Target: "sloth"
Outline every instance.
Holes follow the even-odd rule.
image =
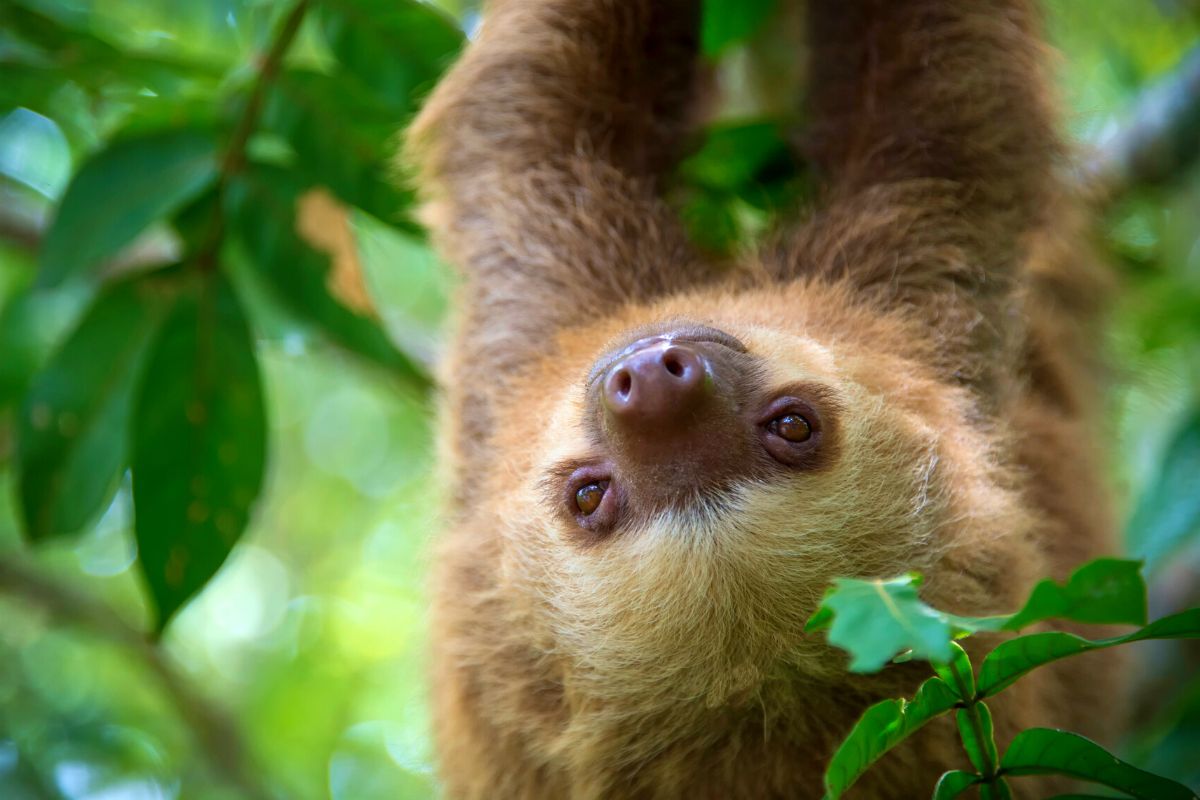
[[[847,674],[845,657],[802,629],[832,577],[925,573],[924,599],[956,614],[1011,612],[1039,577],[1058,576],[1112,546],[1113,526],[1101,471],[1096,328],[1106,283],[1086,246],[1084,205],[1068,179],[1036,11],[1027,0],[812,0],[807,9],[808,90],[802,153],[820,178],[814,208],[785,223],[754,251],[721,258],[694,247],[664,197],[702,106],[698,0],[498,0],[486,8],[481,33],[429,98],[406,138],[434,242],[462,274],[454,338],[441,370],[440,450],[447,506],[433,574],[432,647],[433,713],[441,774],[448,798],[819,797],[825,762],[868,703],[914,691],[928,667],[897,664],[872,677]],[[994,702],[1000,746],[1023,726],[1064,725],[1104,740],[1121,715],[1115,668],[1085,658],[1033,674]],[[928,794],[941,770],[964,766],[952,723],[944,718],[885,758],[854,787],[857,797],[910,798]]]

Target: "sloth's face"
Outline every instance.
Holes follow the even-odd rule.
[[[994,523],[1012,510],[989,470],[989,446],[968,423],[965,397],[936,383],[899,351],[903,336],[882,329],[848,337],[827,332],[822,310],[797,315],[795,305],[814,298],[739,295],[705,305],[695,297],[635,312],[564,341],[540,386],[562,386],[514,424],[526,454],[509,497],[505,539],[513,584],[541,624],[548,648],[571,661],[572,680],[593,683],[589,691],[616,692],[633,681],[640,688],[719,701],[780,674],[823,670],[820,645],[802,634],[803,624],[834,575],[889,575],[915,568],[930,574],[953,545],[962,507],[974,509],[970,527]]]

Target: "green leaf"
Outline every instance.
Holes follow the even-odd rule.
[[[149,225],[171,214],[205,189],[216,178],[216,142],[209,132],[191,129],[165,131],[118,141],[96,155],[81,168],[67,188],[41,248],[38,280],[40,287],[55,286],[94,267],[115,254]]]
[[[1041,632],[1018,637],[1000,644],[987,655],[981,664],[978,683],[979,696],[991,696],[1001,691],[1033,669],[1062,658],[1131,642],[1153,639],[1189,639],[1200,638],[1200,609],[1192,609],[1160,619],[1127,635],[1099,640],[1089,640],[1066,632]]]
[[[1048,579],[1037,584],[1021,611],[1011,616],[969,617],[947,614],[922,603],[915,591],[921,580],[916,573],[889,580],[836,579],[806,628],[809,632],[829,627],[829,642],[852,653],[851,672],[875,672],[900,651],[911,651],[911,657],[939,663],[949,662],[951,638],[976,632],[1012,630],[1050,618],[1063,618],[1086,623],[1144,623],[1146,612],[1146,593],[1139,562],[1104,558],[1087,563],[1075,571],[1064,586]]]
[[[1138,561],[1107,558],[1101,558],[1083,565],[1072,574],[1064,586],[1050,580],[1043,580],[1036,585],[1024,607],[1005,622],[1004,629],[1016,630],[1036,622],[1053,618],[1067,619],[1083,623],[1143,625],[1146,621],[1146,588],[1140,573],[1141,565]]]
[[[775,8],[775,0],[704,0],[701,34],[701,44],[703,53],[710,57],[717,57],[734,44],[752,35],[764,24]]]
[[[216,573],[244,531],[263,481],[266,441],[266,425],[261,384],[252,338],[236,296],[222,277],[214,273],[181,295],[151,347],[135,407],[132,458],[135,527],[140,563],[158,613],[158,629]]]
[[[933,677],[923,683],[912,700],[890,699],[874,704],[865,711],[830,760],[824,776],[825,796],[829,800],[835,800],[847,791],[868,767],[930,720],[948,711],[956,705],[958,699],[954,691],[939,678]]]
[[[1175,435],[1167,449],[1156,479],[1142,494],[1127,527],[1127,545],[1130,552],[1146,560],[1150,573],[1168,556],[1192,537],[1200,533],[1200,491],[1196,491],[1196,476],[1200,474],[1200,409],[1196,409]]]
[[[412,203],[412,195],[396,188],[392,166],[395,139],[399,124],[396,114],[381,105],[359,87],[339,81],[336,77],[313,72],[291,70],[282,74],[268,95],[263,118],[263,130],[281,136],[297,155],[291,169],[310,186],[325,186],[346,203],[361,208],[382,220],[414,229],[403,213]]]
[[[991,783],[981,783],[979,788],[980,800],[1012,800],[1012,793],[1006,781],[1001,777]]]
[[[943,774],[936,785],[933,796],[933,800],[953,800],[969,788],[977,784],[982,780],[979,775],[954,769]]]
[[[827,636],[830,643],[848,651],[852,656],[850,671],[863,673],[876,672],[900,652],[911,650],[914,658],[948,663],[951,657],[951,629],[947,616],[931,608],[919,599],[917,589],[922,579],[915,572],[889,580],[836,578],[832,589],[824,597],[821,606],[833,612]],[[829,618],[819,610],[805,629],[810,632],[818,629],[815,622],[825,623]]]
[[[259,165],[231,187],[230,196],[234,228],[245,246],[256,269],[294,314],[316,325],[336,343],[389,369],[403,380],[423,389],[429,384],[424,370],[394,346],[376,320],[350,309],[330,292],[330,258],[307,245],[298,235],[296,217],[297,205],[304,190],[303,182],[288,172]]]
[[[160,318],[161,290],[147,282],[125,281],[102,294],[45,369],[34,380],[17,421],[18,491],[27,534],[33,541],[76,532],[93,519],[110,500],[125,464],[127,427],[136,379],[147,344]]]
[[[994,738],[994,727],[990,710],[983,702],[975,702],[970,707],[961,709],[956,712],[956,720],[963,745],[972,764],[978,772],[987,775],[994,774],[998,759],[998,755]]]
[[[1019,776],[1056,774],[1069,776],[1103,785],[1127,793],[1140,800],[1196,800],[1196,795],[1184,785],[1139,769],[1117,758],[1093,742],[1077,734],[1053,729],[1035,728],[1020,732],[1013,740],[1001,761],[1001,769],[1006,775]]]
[[[452,61],[464,42],[463,34],[452,20],[431,5],[413,0],[326,0],[321,17],[326,38],[333,53],[347,73],[379,97],[393,113],[393,122],[400,122],[398,115],[415,110],[417,90],[432,85]],[[336,83],[345,85],[347,75],[341,75]]]
[[[933,663],[934,671],[948,685],[954,689],[960,700],[967,702],[974,700],[975,690],[975,682],[973,670],[969,657],[964,649],[956,642],[951,642],[950,646],[952,653],[951,659],[945,663]]]

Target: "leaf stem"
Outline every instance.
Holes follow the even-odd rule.
[[[983,723],[979,708],[981,700],[977,692],[971,691],[970,684],[960,671],[960,664],[952,661],[948,666],[956,685],[960,697],[964,698],[962,708],[966,715],[969,727],[982,763],[974,765],[980,770],[984,784],[993,784],[1000,780],[999,769],[994,748],[991,744],[992,734]],[[968,745],[964,740],[964,748]]]
[[[216,269],[216,260],[225,234],[225,198],[230,182],[242,168],[245,162],[247,145],[258,125],[268,89],[277,77],[285,56],[293,43],[311,6],[311,0],[298,0],[283,20],[259,66],[257,75],[241,115],[238,119],[221,159],[218,172],[213,218],[208,237],[194,260],[200,271],[208,272]]]

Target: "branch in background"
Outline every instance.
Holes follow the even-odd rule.
[[[59,622],[77,626],[121,646],[138,658],[155,677],[168,700],[174,705],[185,728],[191,732],[212,773],[224,781],[241,796],[255,800],[270,800],[274,795],[263,785],[248,758],[248,751],[239,730],[230,717],[217,709],[210,699],[202,695],[178,668],[167,654],[101,602],[51,579],[10,552],[0,559],[0,591],[47,611]]]
[[[1129,115],[1127,123],[1100,145],[1094,159],[1085,167],[1085,176],[1094,189],[1099,204],[1111,203],[1133,188],[1167,183],[1187,170],[1200,158],[1200,46],[1195,46],[1174,70],[1140,94]]]

